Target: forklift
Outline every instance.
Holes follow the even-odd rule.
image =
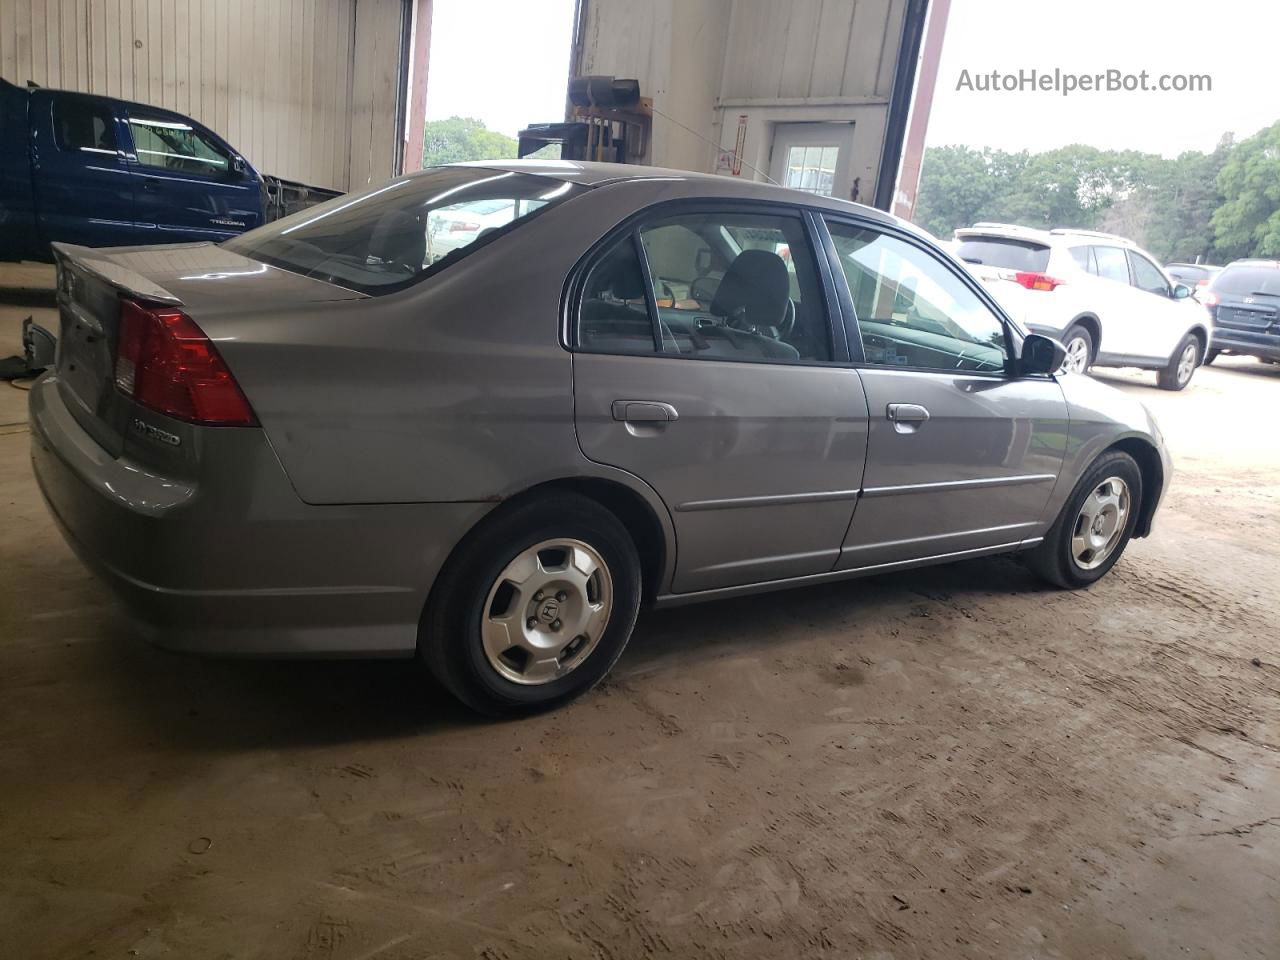
[[[619,163],[645,163],[648,157],[653,110],[651,98],[641,97],[639,81],[634,79],[620,79],[610,76],[580,76],[571,79],[569,85],[569,119],[562,122],[532,124],[518,133],[518,157],[523,158],[552,145],[560,145],[560,160],[597,161]]]

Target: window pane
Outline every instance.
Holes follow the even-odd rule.
[[[115,153],[117,149],[113,115],[107,108],[79,98],[57,97],[53,105],[53,115],[56,143],[59,148],[65,150],[85,150],[91,152]]]
[[[1158,269],[1149,261],[1140,255],[1130,253],[1134,276],[1134,285],[1141,289],[1154,294],[1168,296],[1170,292],[1169,287],[1165,279]]]
[[[1091,271],[1091,261],[1089,248],[1085,246],[1070,248],[1070,253],[1073,259],[1082,270]],[[1046,267],[1047,265],[1047,255],[1046,257]]]
[[[165,118],[134,115],[128,120],[139,164],[207,176],[225,175],[230,170],[230,157],[224,150],[202,133],[186,123]]]
[[[650,267],[660,323],[660,335],[664,350],[690,357],[721,360],[748,359],[785,361],[832,359],[830,336],[822,289],[801,220],[790,217],[727,213],[682,215],[655,222],[641,229],[641,238]]]
[[[867,229],[833,222],[829,226],[849,285],[868,363],[956,371],[1003,371],[1007,352],[1003,323],[954,273],[932,255],[904,241]]]
[[[628,234],[591,268],[586,279],[580,311],[578,343],[584,348],[615,353],[655,353],[653,327],[646,301],[642,269],[632,237]]]
[[[1106,246],[1093,246],[1098,275],[1127,285],[1129,281],[1129,273],[1125,251],[1121,248]]]
[[[794,146],[788,148],[784,186],[822,195],[831,195],[834,187],[834,173],[839,150],[838,146],[824,145]]]
[[[1020,240],[990,237],[976,237],[962,239],[954,252],[957,258],[969,263],[1025,272],[1042,272],[1047,269],[1051,251],[1046,245]]]
[[[500,231],[515,229],[542,210],[576,196],[582,190],[574,184],[540,176],[499,172],[485,168],[441,167],[415,174],[314,206],[225,242],[228,248],[252,258],[365,293],[384,295],[419,281],[428,272],[458,261],[485,240],[489,229]]]

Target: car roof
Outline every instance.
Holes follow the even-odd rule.
[[[466,162],[452,165],[522,173],[569,181],[591,188],[627,182],[682,184],[688,188],[684,192],[691,196],[696,195],[700,186],[711,188],[713,196],[720,198],[764,199],[848,213],[896,226],[937,243],[937,238],[911,223],[873,207],[788,188],[776,184],[715,174],[652,166],[601,162],[526,159],[520,160],[505,159]]]
[[[991,222],[979,222],[970,227],[958,228],[953,232],[958,239],[985,236],[1024,240],[1040,243],[1046,246],[1051,246],[1058,242],[1070,240],[1094,240],[1105,241],[1110,244],[1138,250],[1137,244],[1127,238],[1113,234],[1085,229],[1071,228],[1056,228],[1048,229],[1027,227],[1015,224]]]

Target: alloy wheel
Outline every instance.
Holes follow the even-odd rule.
[[[488,593],[481,619],[481,636],[484,652],[491,667],[506,680],[525,685],[546,684],[566,675],[586,661],[607,629],[613,603],[613,581],[603,557],[591,545],[572,538],[543,541],[520,552],[499,574]]]
[[[1066,345],[1066,353],[1061,372],[1074,373],[1083,373],[1087,370],[1089,363],[1089,344],[1081,337],[1074,337]]]
[[[1197,357],[1197,348],[1195,342],[1189,342],[1183,350],[1179,358],[1176,375],[1178,384],[1183,385],[1189,381],[1195,369]]]
[[[1075,521],[1071,539],[1071,554],[1076,565],[1083,570],[1097,569],[1113,552],[1123,536],[1131,505],[1130,489],[1123,479],[1112,476],[1099,483],[1085,500]]]

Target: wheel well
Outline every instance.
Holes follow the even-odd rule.
[[[621,484],[607,479],[576,477],[545,482],[525,490],[503,501],[498,510],[508,509],[529,500],[552,493],[572,492],[595,501],[615,515],[627,530],[635,544],[640,560],[644,600],[651,600],[659,592],[666,559],[666,537],[661,523],[648,503],[638,494]],[[490,513],[480,520],[477,527],[493,519],[494,514]],[[458,547],[475,533],[474,527],[459,543]]]
[[[1085,328],[1089,332],[1092,343],[1092,350],[1091,361],[1096,360],[1099,350],[1101,338],[1101,327],[1098,318],[1089,314],[1076,317],[1067,327],[1068,332],[1074,326],[1078,325]]]
[[[1135,436],[1118,441],[1108,449],[1122,451],[1130,455],[1137,463],[1142,476],[1142,500],[1134,533],[1135,538],[1145,537],[1150,533],[1153,516],[1164,484],[1163,468],[1158,451],[1148,442]]]
[[[1208,338],[1207,333],[1204,328],[1198,326],[1193,328],[1188,332],[1199,341],[1200,347],[1200,356],[1202,361],[1207,352],[1208,344]]]

